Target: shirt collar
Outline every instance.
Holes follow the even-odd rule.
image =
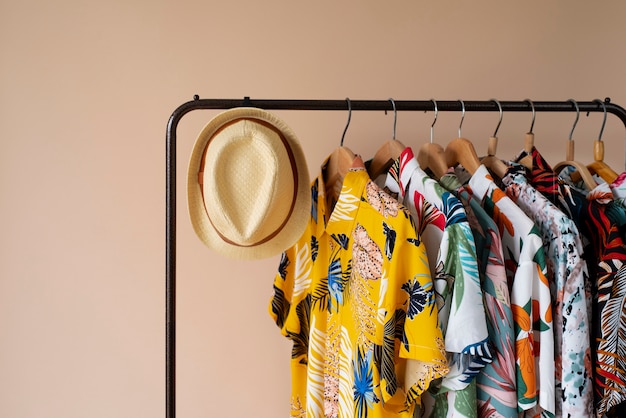
[[[419,167],[418,163],[410,147],[406,147],[391,167],[388,174],[385,186],[392,192],[403,198],[404,198],[414,170]]]
[[[502,179],[502,182],[506,185],[514,183],[519,184],[528,184],[527,172],[524,166],[520,164],[513,162],[509,162],[507,171],[505,175]]]
[[[474,173],[469,180],[469,187],[478,200],[483,200],[485,196],[487,196],[490,191],[497,187],[491,175],[488,170],[485,166],[481,164]]]
[[[359,202],[366,184],[370,179],[365,166],[361,157],[356,156],[350,169],[344,176],[340,192],[338,197],[337,202],[346,201],[355,202]],[[324,170],[327,165],[328,157],[322,164],[322,168],[318,178],[318,192],[317,206],[318,219],[324,222],[318,222],[318,229],[327,230],[335,221],[333,214],[328,207],[326,197],[326,186],[324,180]]]
[[[532,158],[532,167],[529,174],[528,179],[538,191],[548,195],[555,196],[560,195],[559,185],[563,183],[558,177],[551,167],[535,147],[533,147],[530,154]],[[515,161],[519,162],[524,156],[528,155],[524,150]]]

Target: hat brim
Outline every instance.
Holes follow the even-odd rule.
[[[302,235],[310,219],[310,207],[311,199],[309,171],[303,151],[295,134],[287,124],[276,116],[262,109],[249,107],[241,107],[227,110],[219,114],[209,121],[198,136],[194,145],[189,162],[187,181],[187,198],[189,215],[195,232],[204,244],[211,249],[231,258],[242,259],[259,259],[271,257],[277,255],[294,244]],[[281,133],[294,160],[295,202],[289,216],[280,229],[269,239],[255,245],[243,246],[224,239],[216,230],[212,224],[204,202],[203,190],[198,178],[198,174],[203,168],[203,161],[206,149],[214,135],[225,125],[239,119],[257,120],[269,124]]]

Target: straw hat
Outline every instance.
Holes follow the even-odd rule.
[[[258,108],[242,107],[224,111],[211,120],[200,133],[195,143],[189,162],[187,192],[189,213],[195,232],[208,247],[232,258],[245,259],[257,259],[269,257],[280,253],[294,244],[302,235],[310,217],[310,182],[307,164],[299,142],[291,129],[281,120],[271,113]]]

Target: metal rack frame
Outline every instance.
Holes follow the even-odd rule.
[[[433,100],[398,100],[393,103],[389,100],[286,100],[279,99],[269,100],[253,100],[248,97],[241,99],[201,99],[196,95],[193,100],[180,105],[169,118],[166,135],[166,418],[175,418],[176,414],[176,241],[176,179],[177,175],[176,160],[177,128],[183,116],[194,110],[225,109],[248,106],[271,110],[343,111],[393,111],[395,106],[395,111],[434,111]],[[499,101],[502,112],[573,112],[577,110],[572,101]],[[626,110],[607,99],[603,102],[598,100],[577,102],[579,112],[603,112],[610,113],[618,117],[626,128]],[[498,105],[494,100],[471,101],[462,101],[465,112],[500,112]],[[437,110],[458,112],[463,109],[460,100],[444,101],[437,100]]]

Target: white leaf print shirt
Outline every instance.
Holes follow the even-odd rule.
[[[397,193],[403,204],[408,207],[414,216],[419,216],[423,198],[439,209],[445,218],[445,227],[437,242],[433,240],[426,242],[427,247],[434,246],[439,249],[436,272],[434,279],[438,300],[440,324],[443,331],[451,370],[443,380],[441,392],[448,402],[446,407],[436,404],[434,408],[446,408],[451,415],[465,402],[455,402],[455,391],[461,391],[467,388],[475,393],[466,399],[473,399],[471,408],[464,408],[463,415],[476,416],[475,386],[467,387],[484,366],[492,361],[492,354],[489,350],[487,324],[478,271],[474,239],[461,202],[451,193],[443,188],[421,170],[411,148],[407,147],[391,169],[387,177],[386,186],[392,193]],[[441,398],[435,402],[442,402]]]

